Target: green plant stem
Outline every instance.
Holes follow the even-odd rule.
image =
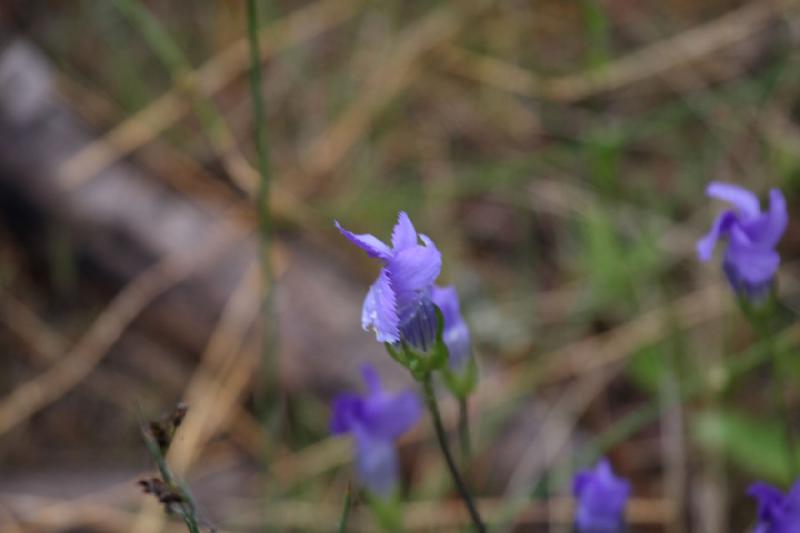
[[[773,382],[773,400],[775,408],[783,422],[783,433],[785,441],[787,464],[790,470],[792,480],[798,475],[797,452],[797,439],[792,425],[791,408],[788,396],[788,385],[785,379],[783,366],[778,351],[773,348],[772,337],[770,334],[768,338],[764,339],[767,343],[771,358],[771,370]]]
[[[226,149],[229,141],[233,138],[224,121],[220,112],[212,100],[196,90],[187,77],[192,71],[192,66],[178,45],[161,23],[140,0],[112,0],[112,5],[138,29],[147,43],[161,62],[169,72],[175,86],[187,92],[193,100],[193,105],[198,116],[214,149],[221,155]]]
[[[458,420],[459,436],[463,465],[468,465],[471,458],[471,441],[469,423],[468,398],[458,398],[459,408],[459,416]]]
[[[740,300],[740,307],[764,346],[771,363],[773,403],[774,407],[782,421],[786,452],[787,465],[792,479],[798,474],[797,455],[797,440],[792,423],[791,410],[788,394],[788,385],[784,375],[785,370],[780,353],[775,347],[775,334],[773,326],[777,305],[776,294],[771,294],[768,301],[761,304],[761,307],[755,307],[747,301]]]
[[[274,282],[269,250],[272,238],[272,224],[269,206],[270,198],[270,169],[268,153],[261,69],[260,49],[258,39],[258,0],[247,0],[247,28],[250,58],[250,84],[253,112],[253,120],[256,138],[257,165],[260,177],[256,199],[259,223],[260,249],[263,282],[265,294],[263,306],[263,320],[264,342],[263,353],[264,391],[277,391],[277,362],[273,356],[274,351],[272,347],[277,343],[277,329],[273,315],[275,297]],[[267,402],[267,397],[263,398],[264,407]]]
[[[351,504],[351,496],[352,490],[350,485],[348,484],[345,496],[342,512],[339,523],[338,530],[339,533],[346,533],[347,529],[347,526]]]
[[[147,430],[143,429],[142,434],[148,451],[156,464],[162,479],[167,486],[175,488],[180,494],[182,501],[178,504],[180,516],[190,533],[200,533],[200,529],[198,525],[196,507],[193,496],[183,482],[176,479],[158,445],[150,435]]]
[[[459,493],[467,508],[476,531],[485,533],[486,529],[475,504],[457,468],[450,451],[445,430],[442,421],[433,387],[431,375],[428,373],[420,379],[422,386],[425,400],[432,417],[438,442],[454,483]]]

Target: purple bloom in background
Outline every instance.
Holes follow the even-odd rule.
[[[707,195],[727,202],[733,205],[735,209],[728,209],[718,216],[708,234],[697,242],[696,247],[699,259],[704,262],[711,259],[716,243],[719,239],[727,239],[728,245],[723,261],[723,268],[732,287],[738,294],[754,299],[762,297],[769,289],[780,262],[780,257],[775,248],[785,231],[788,219],[785,198],[777,188],[770,191],[769,211],[761,212],[758,198],[751,192],[735,185],[716,182],[711,182],[706,189]]]
[[[470,357],[470,333],[468,327],[461,314],[458,295],[454,287],[450,286],[446,287],[433,286],[432,301],[442,312],[444,319],[443,339],[448,348],[449,356],[449,365],[452,371],[462,371]]]
[[[618,533],[624,530],[624,511],[630,492],[630,485],[628,481],[615,476],[607,459],[603,459],[592,469],[584,470],[576,474],[573,480],[573,494],[578,501],[575,522],[578,533]]]
[[[402,339],[416,347],[426,351],[435,339],[436,316],[431,297],[433,285],[441,270],[441,255],[435,245],[426,235],[418,234],[406,213],[400,212],[392,234],[390,247],[371,234],[355,234],[345,229],[336,221],[336,226],[343,235],[366,252],[371,257],[381,260],[383,266],[377,280],[370,288],[362,307],[362,327],[366,330],[374,329],[378,342],[396,343]]]
[[[351,433],[355,440],[356,463],[359,479],[371,492],[384,497],[390,493],[396,484],[398,476],[398,462],[394,441],[413,426],[420,418],[422,407],[417,395],[411,391],[396,393],[390,393],[382,389],[380,378],[372,366],[364,365],[361,370],[367,387],[367,392],[364,396],[348,393],[341,394],[334,399],[331,426],[332,433],[337,434]]]
[[[800,480],[798,480],[786,495],[775,487],[760,481],[750,486],[747,493],[758,501],[758,523],[753,533],[800,533]]]

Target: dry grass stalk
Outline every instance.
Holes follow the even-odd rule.
[[[215,56],[198,69],[187,75],[179,87],[175,87],[114,128],[105,136],[76,153],[63,167],[62,183],[66,189],[74,189],[95,176],[104,169],[150,141],[188,114],[192,108],[192,99],[185,96],[187,90],[209,97],[219,91],[238,77],[248,68],[248,49],[246,39],[242,38]],[[261,55],[264,59],[281,50],[311,39],[334,26],[342,23],[354,15],[359,2],[355,0],[318,0],[317,2],[301,9],[264,28],[261,32]],[[245,187],[251,187],[250,181],[254,176],[244,177]],[[234,176],[242,176],[241,166]]]
[[[0,434],[23,422],[34,414],[57,400],[81,382],[96,366],[129,325],[149,303],[165,291],[179,283],[194,272],[210,264],[241,235],[241,231],[236,232],[226,228],[210,238],[202,246],[175,252],[162,259],[138,276],[121,291],[98,317],[83,336],[69,352],[36,377],[21,384],[0,400]]]
[[[506,91],[525,96],[548,99],[565,103],[574,102],[604,92],[612,91],[648,79],[662,76],[673,70],[691,65],[718,51],[739,43],[760,31],[773,19],[798,4],[796,0],[750,2],[714,20],[652,44],[613,61],[600,68],[556,78],[542,78],[527,70],[500,59],[477,54],[452,46],[443,48],[441,56],[447,69],[457,74]]]

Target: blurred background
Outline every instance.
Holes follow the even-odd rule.
[[[329,0],[263,2],[259,27],[271,179],[268,198],[260,206],[244,2],[3,0],[0,4],[0,520],[2,531],[181,531],[135,483],[153,470],[139,427],[185,401],[190,411],[168,456],[175,470],[187,479],[209,524],[233,531],[334,531],[351,473],[349,441],[328,437],[329,400],[335,393],[360,387],[357,368],[369,360],[396,389],[412,385],[360,323],[360,306],[378,266],[336,233],[333,222],[387,239],[400,209],[408,211],[419,230],[433,237],[444,257],[442,281],[457,286],[481,367],[481,383],[471,405],[475,457],[469,474],[486,515],[499,531],[570,531],[570,474],[604,453],[635,488],[629,511],[632,532],[743,532],[753,525],[755,506],[743,493],[750,482],[761,478],[786,488],[791,477],[764,349],[738,312],[716,263],[699,266],[693,248],[720,207],[703,197],[709,180],[733,181],[763,195],[772,186],[784,190],[792,213],[800,188],[800,62],[800,10],[796,1],[664,0],[415,1]],[[457,531],[469,523],[448,479],[427,419],[401,441],[408,530]],[[782,241],[781,299],[788,310],[798,307],[796,219]],[[352,530],[375,530],[366,505],[356,497]],[[778,338],[787,352],[800,342],[794,319],[787,318]],[[454,421],[455,402],[442,394],[445,416]],[[800,381],[800,365],[794,364],[789,380]],[[271,232],[258,231],[267,217]]]

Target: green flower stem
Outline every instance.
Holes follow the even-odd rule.
[[[485,532],[486,528],[482,520],[475,504],[457,468],[450,451],[445,430],[442,421],[438,405],[433,388],[431,373],[426,373],[420,380],[423,389],[425,401],[431,414],[433,420],[435,431],[439,445],[446,462],[452,478],[457,489],[468,510],[475,529],[477,532]]]
[[[342,512],[339,523],[338,530],[339,533],[346,533],[349,515],[351,504],[351,496],[352,490],[350,485],[348,484],[345,496]]]
[[[788,394],[789,390],[789,385],[785,378],[787,370],[784,366],[780,351],[776,349],[774,322],[777,306],[777,299],[773,291],[767,301],[757,307],[742,298],[739,302],[742,311],[756,332],[760,341],[764,343],[766,351],[771,363],[773,404],[783,423],[787,463],[792,480],[800,473],[797,462],[797,439],[792,422],[791,406]]]
[[[458,398],[459,408],[459,414],[458,423],[460,447],[461,447],[462,459],[465,465],[469,464],[471,457],[471,441],[469,423],[469,419],[468,402],[467,398]]]
[[[380,497],[372,494],[368,494],[368,503],[381,529],[389,533],[401,533],[404,531],[403,520],[398,494],[394,493],[387,497]]]
[[[262,369],[264,382],[261,395],[258,402],[267,426],[273,431],[281,422],[284,399],[280,390],[277,354],[278,338],[275,280],[270,257],[270,248],[273,238],[273,227],[270,209],[270,189],[271,179],[265,107],[262,89],[262,71],[259,41],[259,2],[255,0],[248,0],[246,14],[250,64],[250,82],[257,163],[260,178],[256,198],[258,218],[261,272],[265,294],[262,306],[263,328]],[[269,407],[272,399],[277,406],[271,413]]]

